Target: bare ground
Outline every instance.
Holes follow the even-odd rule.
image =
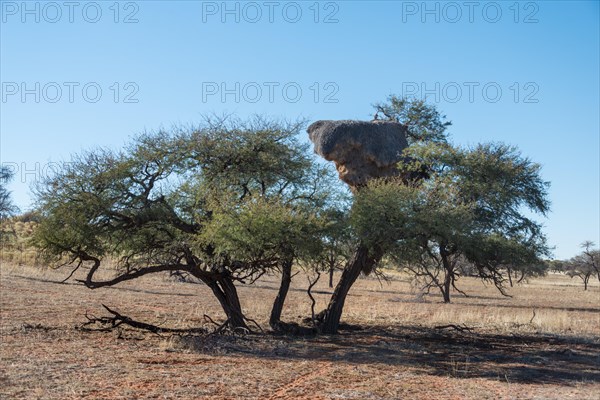
[[[339,336],[297,337],[267,334],[235,335],[158,335],[125,328],[110,332],[90,332],[79,329],[86,320],[84,314],[107,315],[102,303],[138,320],[171,327],[212,327],[204,321],[204,313],[218,320],[222,314],[204,286],[154,277],[106,289],[90,290],[76,284],[58,284],[67,273],[3,265],[0,269],[0,399],[136,399],[427,399],[599,399],[600,387],[600,291],[597,284],[585,293],[578,282],[562,276],[550,276],[512,289],[513,298],[506,298],[472,278],[463,278],[460,283],[473,297],[454,296],[454,304],[442,305],[438,295],[423,296],[400,277],[382,285],[372,279],[360,279],[349,297],[344,329]],[[246,312],[264,327],[270,305],[276,292],[276,278],[268,277],[252,288],[239,288]],[[310,313],[306,294],[307,278],[298,275],[284,311],[284,319],[297,322]],[[326,303],[330,290],[321,282],[315,290],[319,309]],[[471,327],[471,332],[439,327],[450,324]]]

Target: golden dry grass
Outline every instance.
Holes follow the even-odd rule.
[[[369,278],[360,279],[349,295],[343,321],[355,327],[335,337],[293,337],[264,334],[241,336],[184,336],[156,335],[127,329],[111,332],[87,332],[76,329],[85,321],[84,312],[106,316],[102,303],[136,319],[172,327],[196,327],[205,325],[203,315],[222,318],[216,302],[203,285],[176,282],[168,278],[156,276],[106,289],[90,290],[78,285],[57,283],[67,272],[4,265],[0,267],[0,398],[12,399],[118,399],[148,398],[163,399],[464,399],[597,399],[600,391],[600,289],[597,282],[585,293],[580,282],[561,275],[551,275],[511,289],[512,298],[503,297],[493,288],[471,278],[462,278],[459,286],[472,296],[467,299],[454,293],[453,304],[442,304],[436,292],[423,297],[404,276],[394,275],[390,284]],[[253,286],[239,289],[246,313],[264,327],[277,286],[276,277],[266,277]],[[308,283],[305,275],[296,275],[282,318],[297,322],[311,313],[305,290]],[[324,277],[314,289],[319,311],[326,303],[331,292]],[[462,324],[475,329],[471,332],[436,329],[437,325]]]

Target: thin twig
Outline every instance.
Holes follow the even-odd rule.
[[[534,308],[533,311],[533,315],[529,322],[529,324],[533,324],[532,323],[536,315],[536,312]]]
[[[66,283],[75,273],[82,265],[83,263],[82,259],[81,261],[80,259],[77,265],[65,279],[60,282],[61,283]]]
[[[229,319],[228,319],[224,322],[220,324],[216,322],[209,316],[205,314],[204,315],[204,320],[213,324],[217,327],[211,334],[215,335],[220,333],[227,327],[229,323]]]
[[[245,316],[242,317],[247,321],[251,322],[252,323],[263,333],[264,333],[264,331],[260,325],[253,319],[249,318]]]
[[[211,317],[205,314],[204,315],[203,317],[206,322],[209,322],[217,326],[220,326],[220,324],[216,323]]]
[[[316,284],[319,281],[321,274],[319,270],[315,270],[317,276],[315,280],[311,281],[310,277],[307,277],[309,282],[309,285],[307,289],[307,293],[309,297],[311,300],[311,318],[313,326],[316,326],[315,313],[315,309],[316,301],[313,296],[311,292],[312,289]]]

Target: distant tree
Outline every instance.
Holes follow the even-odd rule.
[[[548,269],[549,271],[557,273],[566,273],[566,261],[562,260],[549,260],[547,261]]]
[[[600,249],[594,249],[595,243],[591,241],[585,241],[580,245],[584,249],[583,254],[587,261],[593,268],[600,283]]]
[[[14,177],[14,173],[8,166],[0,166],[0,245],[4,248],[12,238],[16,238],[16,233],[8,220],[18,212],[18,208],[12,203],[11,193],[6,186]]]
[[[246,121],[230,118],[208,118],[199,128],[140,135],[123,151],[95,150],[77,156],[39,186],[36,191],[41,220],[35,235],[37,245],[55,261],[74,266],[74,271],[85,263],[91,265],[83,284],[92,289],[109,286],[154,273],[167,272],[187,273],[209,287],[219,302],[227,318],[227,324],[234,329],[249,329],[235,284],[251,282],[264,273],[286,270],[296,258],[308,256],[319,249],[320,223],[315,212],[327,201],[327,192],[322,191],[319,182],[327,173],[314,163],[306,148],[296,137],[304,122],[279,122],[256,117]],[[117,275],[109,280],[96,280],[96,274],[109,259],[116,259]],[[282,287],[273,308],[283,303],[288,287]]]
[[[514,284],[513,279],[516,279],[516,283],[518,284],[525,281],[529,278],[542,277],[546,275],[550,267],[549,261],[545,260],[537,260],[532,263],[514,264],[510,264],[505,267],[510,286],[513,287]]]
[[[584,250],[579,254],[569,260],[564,262],[564,272],[572,278],[576,276],[582,279],[584,286],[584,290],[587,290],[590,278],[595,274],[600,282],[600,249],[594,249],[595,244],[590,241],[584,241],[581,246]]]
[[[413,162],[401,165],[407,171],[428,167],[430,178],[407,183],[401,180],[380,180],[372,183],[367,189],[357,194],[352,211],[352,222],[360,237],[365,238],[371,246],[377,246],[402,268],[425,280],[425,289],[439,288],[445,302],[450,302],[451,288],[458,290],[456,282],[460,275],[459,264],[463,259],[473,264],[479,277],[492,282],[505,295],[503,270],[507,265],[522,266],[538,263],[549,252],[539,224],[522,213],[525,208],[544,215],[548,212],[547,183],[540,178],[538,165],[521,156],[515,148],[500,144],[483,144],[470,149],[454,148],[450,144],[426,144],[408,147],[406,154]]]
[[[11,196],[11,192],[7,189],[6,185],[14,178],[14,172],[7,166],[0,166],[0,220],[4,220],[12,216],[17,212],[18,212],[18,208],[12,203]]]

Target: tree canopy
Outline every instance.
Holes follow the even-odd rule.
[[[440,289],[446,302],[450,302],[450,291],[459,275],[458,263],[465,259],[475,266],[481,278],[492,281],[503,293],[504,277],[500,270],[508,265],[520,266],[540,262],[549,252],[540,224],[523,212],[527,210],[544,215],[548,212],[547,183],[539,176],[540,166],[521,156],[515,148],[497,143],[478,145],[472,148],[460,148],[445,144],[413,144],[405,153],[410,162],[401,164],[406,172],[427,168],[429,178],[409,182],[399,179],[373,181],[365,191],[356,196],[351,220],[359,235],[371,246],[379,246],[397,265],[426,280],[425,288],[436,287]]]
[[[375,103],[374,107],[376,111],[376,118],[379,118],[402,123],[407,126],[408,130],[407,140],[410,145],[417,143],[446,143],[448,140],[448,134],[447,130],[453,123],[446,120],[446,116],[440,113],[434,105],[429,104],[424,100],[401,97],[394,95],[389,95],[386,102]]]

